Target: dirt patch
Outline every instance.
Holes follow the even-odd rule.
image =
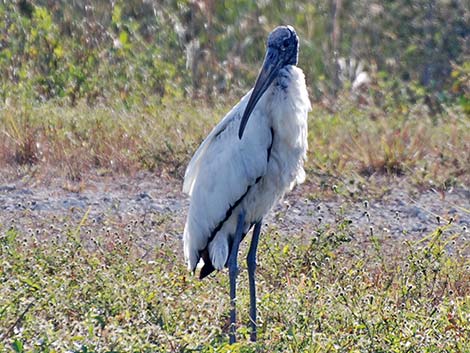
[[[162,242],[174,242],[176,247],[180,245],[188,204],[187,198],[181,191],[181,181],[143,173],[132,177],[92,177],[75,192],[60,179],[36,184],[19,180],[0,184],[0,225],[4,230],[14,227],[26,236],[33,235],[39,239],[46,240],[52,237],[60,238],[65,233],[80,229],[81,238],[91,245],[97,232],[107,238],[125,238],[138,235],[143,256],[150,253]],[[470,190],[461,187],[442,193],[430,189],[422,191],[402,183],[387,186],[387,191],[374,196],[368,191],[355,190],[353,195],[349,192],[334,192],[320,189],[316,183],[307,183],[296,188],[281,202],[265,220],[266,224],[277,229],[285,236],[301,232],[314,234],[317,228],[343,220],[348,223],[354,237],[362,241],[373,235],[392,240],[417,239],[426,235],[444,225],[449,234],[457,234],[457,241],[465,241],[470,235]]]

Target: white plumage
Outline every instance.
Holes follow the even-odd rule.
[[[231,326],[230,343],[235,342],[236,310],[236,279],[238,271],[238,250],[240,242],[254,224],[253,236],[247,258],[250,295],[250,319],[252,330],[250,337],[252,341],[256,341],[257,332],[256,317],[256,287],[255,283],[256,253],[262,219],[282,196],[297,183],[303,182],[305,178],[303,166],[307,149],[307,117],[310,105],[303,72],[297,66],[299,41],[295,30],[290,26],[281,26],[273,30],[268,38],[266,56],[254,87],[222,120],[212,131],[196,152],[186,170],[183,190],[190,195],[190,207],[183,238],[185,256],[189,269],[194,271],[201,258],[204,263],[199,278],[203,278],[215,270],[220,270],[226,265],[229,269],[231,306],[230,317]]]
[[[209,244],[209,254],[215,268],[220,270],[226,265],[229,248],[229,238],[235,234],[238,211],[242,207],[246,213],[244,233],[255,223],[261,219],[283,195],[288,190],[305,179],[303,165],[307,149],[307,116],[311,107],[302,70],[295,66],[285,66],[256,105],[247,124],[243,138],[237,138],[241,118],[247,104],[251,91],[232,109],[212,131],[199,147],[188,166],[185,174],[183,191],[190,195],[190,208],[184,232],[184,253],[190,270],[194,270],[200,259],[200,252],[206,247],[212,232],[225,217],[227,211],[242,197],[249,187],[249,191]],[[268,160],[268,154],[271,143],[270,155]]]

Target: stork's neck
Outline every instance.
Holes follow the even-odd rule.
[[[298,146],[304,138],[303,134],[306,134],[307,121],[306,120],[307,113],[311,108],[305,83],[304,75],[301,69],[295,66],[285,66],[280,72],[277,78],[270,87],[269,102],[271,122],[275,133],[286,144],[293,146]]]

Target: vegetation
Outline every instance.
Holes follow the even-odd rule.
[[[251,85],[264,50],[266,34],[275,26],[284,23],[294,24],[301,38],[300,64],[304,69],[316,99],[338,89],[338,59],[342,57],[364,62],[371,75],[381,77],[396,84],[421,86],[435,105],[458,99],[468,109],[469,82],[459,80],[469,73],[469,9],[464,1],[389,1],[372,3],[363,0],[333,1],[280,1],[274,0],[259,2],[233,1],[181,1],[163,0],[155,2],[129,1],[114,1],[17,0],[0,4],[1,36],[0,69],[3,80],[0,95],[3,99],[23,94],[42,100],[66,96],[72,104],[83,97],[90,103],[119,96],[128,104],[145,101],[152,96],[173,96],[212,97],[216,94],[230,92],[237,88],[244,90]]]
[[[266,34],[277,24],[289,22],[295,25],[302,40],[300,64],[305,71],[315,108],[311,116],[309,168],[329,173],[371,175],[375,173],[410,175],[419,183],[431,181],[447,186],[468,180],[470,162],[468,133],[470,91],[469,87],[470,63],[468,59],[468,9],[462,2],[420,1],[408,5],[401,1],[372,4],[363,1],[309,2],[265,2],[257,4],[237,1],[215,2],[155,2],[125,1],[109,2],[22,0],[0,4],[0,71],[2,76],[0,97],[3,102],[0,118],[0,164],[2,168],[41,175],[54,169],[74,181],[81,181],[83,173],[131,173],[142,168],[180,177],[191,153],[209,130],[253,82],[262,56]],[[367,71],[368,83],[360,89],[350,89],[361,70]],[[341,60],[347,64],[340,69]]]
[[[292,23],[301,37],[300,65],[305,72],[314,108],[309,117],[309,154],[306,166],[309,182],[323,187],[323,197],[346,194],[348,180],[358,181],[376,195],[383,194],[383,176],[407,181],[404,185],[431,186],[440,191],[470,185],[470,9],[465,1],[408,0],[374,2],[362,0],[308,1],[159,1],[17,0],[0,2],[0,181],[31,175],[40,181],[62,176],[80,189],[90,175],[116,175],[150,171],[157,177],[170,176],[173,182],[181,181],[188,159],[211,128],[253,83],[263,55],[266,35],[277,24]],[[438,227],[424,239],[390,240],[380,231],[360,230],[359,238],[338,208],[336,223],[315,225],[286,239],[273,227],[267,230],[259,252],[260,343],[248,344],[248,300],[246,271],[241,272],[239,304],[241,343],[231,347],[227,342],[228,286],[226,275],[201,283],[187,273],[182,261],[174,215],[152,214],[148,224],[139,220],[126,224],[107,215],[100,226],[85,213],[80,221],[67,214],[58,216],[24,231],[12,222],[0,223],[0,351],[26,352],[378,352],[470,352],[470,273],[468,229],[451,224]],[[158,247],[142,252],[138,239],[149,234],[170,234]],[[358,88],[354,85],[360,73],[367,73],[367,82]],[[18,217],[31,217],[26,210]]]
[[[2,117],[4,139],[0,140],[0,156],[6,172],[9,166],[15,168],[14,175],[35,174],[39,179],[56,175],[63,176],[74,182],[79,182],[88,174],[108,175],[112,173],[123,173],[130,174],[142,169],[181,178],[189,158],[200,142],[235,100],[230,100],[209,107],[202,104],[197,107],[176,100],[143,106],[135,106],[131,111],[121,105],[115,106],[96,105],[91,107],[81,102],[74,107],[61,106],[52,102],[36,105],[28,103],[4,107]],[[344,178],[352,175],[368,179],[374,175],[397,175],[406,177],[415,185],[426,185],[430,183],[444,190],[450,187],[468,183],[470,175],[470,141],[468,137],[470,121],[455,108],[446,108],[445,116],[431,117],[423,104],[405,105],[384,111],[376,107],[359,107],[344,94],[337,102],[338,108],[334,113],[316,105],[310,116],[308,169],[311,173],[310,180],[316,180],[318,176]]]
[[[138,244],[149,226],[137,219],[126,224],[120,224],[111,218],[103,220],[108,225],[101,230],[86,214],[78,224],[70,216],[50,221],[55,226],[20,235],[13,224],[0,227],[0,336],[0,350],[20,352],[354,352],[468,352],[470,348],[470,265],[466,230],[451,224],[440,227],[420,241],[384,242],[382,234],[359,237],[339,211],[336,223],[319,226],[313,233],[300,231],[296,236],[285,238],[274,228],[269,228],[260,245],[258,281],[259,285],[260,339],[258,344],[248,343],[248,292],[244,260],[239,283],[240,343],[228,346],[228,275],[219,273],[214,280],[201,281],[190,276],[182,265],[172,214],[162,220],[157,214],[148,216],[145,222],[158,221],[154,234],[164,233],[169,229],[171,235],[150,253]]]

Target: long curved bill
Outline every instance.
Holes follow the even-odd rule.
[[[276,49],[268,48],[263,65],[258,76],[253,90],[241,120],[238,136],[239,134],[239,139],[241,139],[249,118],[251,114],[257,103],[267,89],[273,81],[276,76],[281,68],[281,62],[278,51]]]

